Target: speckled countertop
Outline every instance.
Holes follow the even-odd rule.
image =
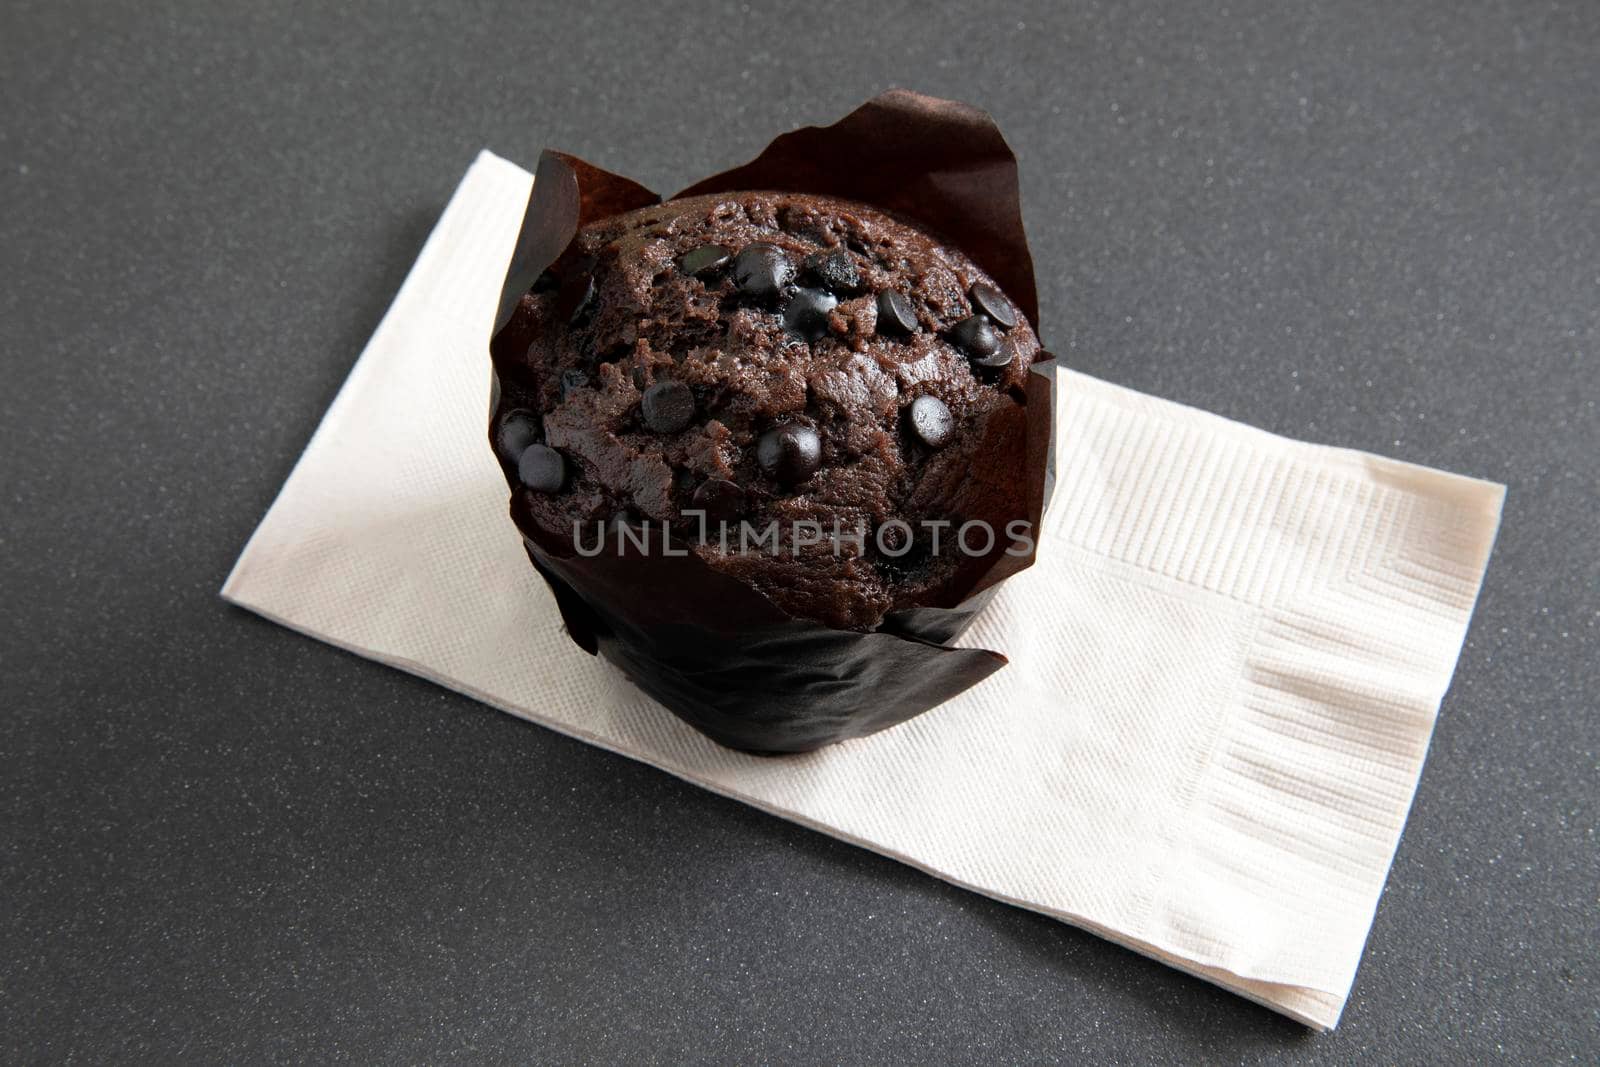
[[[0,19],[0,351],[4,351],[0,646],[1,1059],[14,1060],[506,1059],[685,1062],[1032,1061],[1541,1062],[1600,1058],[1600,784],[1595,719],[1600,680],[1600,6],[1582,3],[1233,3],[1078,5],[706,5],[692,18],[647,5],[316,5],[289,12],[254,4],[13,3]],[[969,894],[229,609],[215,594],[478,147],[530,162],[549,143],[667,188],[752,155],[775,129],[832,118],[892,83],[979,102],[994,112],[1021,157],[1047,342],[1081,370],[1278,431],[1492,478],[1510,485],[1500,542],[1342,1028],[1318,1038],[1260,1008],[1077,931]]]

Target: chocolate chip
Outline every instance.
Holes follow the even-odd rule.
[[[784,315],[786,327],[809,342],[813,342],[828,334],[828,315],[837,306],[838,300],[829,293],[814,289],[799,289],[791,298]]]
[[[1006,368],[1012,361],[1014,351],[1003,346],[990,356],[980,358],[975,360],[978,366],[991,369]]]
[[[950,335],[951,340],[979,364],[985,366],[1004,366],[1010,358],[998,358],[1001,348],[1001,340],[993,325],[987,317],[981,314],[971,316],[956,324]]]
[[[716,244],[707,244],[680,256],[677,261],[679,268],[685,273],[697,276],[708,274],[727,264],[733,256],[728,249]]]
[[[561,453],[543,444],[532,444],[522,451],[518,464],[518,477],[524,487],[542,493],[555,493],[561,489],[566,479],[566,465]]]
[[[745,491],[737,484],[726,479],[709,478],[696,489],[692,497],[693,509],[705,512],[707,525],[730,521],[740,516],[745,509],[746,499]]]
[[[794,276],[794,266],[782,250],[770,243],[756,242],[747,246],[738,253],[733,262],[733,277],[741,295],[750,300],[770,304],[776,302],[785,286],[790,284]]]
[[[838,295],[852,295],[861,288],[861,280],[859,270],[850,255],[841,249],[825,253],[820,252],[807,256],[803,263],[802,278],[809,283]]]
[[[653,384],[644,392],[641,402],[641,408],[644,421],[651,431],[662,434],[676,433],[688,425],[695,414],[695,398],[689,386],[680,381],[664,380]]]
[[[877,331],[880,335],[891,336],[908,336],[918,330],[918,323],[912,303],[905,295],[893,290],[884,290],[877,295]]]
[[[816,431],[804,425],[790,424],[770,430],[759,439],[757,446],[757,462],[766,474],[781,482],[791,484],[802,482],[817,470],[821,461],[821,441]]]
[[[1014,308],[998,289],[983,283],[976,283],[969,292],[969,297],[975,310],[989,318],[1003,330],[1008,330],[1016,325],[1016,316]]]
[[[560,381],[560,397],[564,402],[572,393],[589,385],[589,377],[585,372],[575,369],[566,369],[562,374]]]
[[[934,448],[942,447],[954,436],[955,420],[945,403],[933,395],[922,395],[915,399],[909,408],[909,422],[916,435],[925,443]]]
[[[510,412],[503,417],[496,431],[495,444],[498,453],[507,464],[516,463],[525,449],[538,441],[539,433],[539,420],[530,412],[518,410]]]

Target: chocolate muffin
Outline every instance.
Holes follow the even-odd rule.
[[[497,359],[501,396],[492,435],[521,520],[583,545],[628,528],[672,532],[673,541],[764,596],[790,616],[848,630],[871,631],[891,612],[942,602],[985,537],[980,531],[958,545],[962,524],[1015,512],[1016,472],[995,469],[996,435],[1018,435],[1029,367],[1043,355],[1032,328],[988,275],[959,253],[918,228],[865,205],[809,194],[749,191],[679,199],[602,219],[581,229],[558,262],[519,300],[496,349],[525,356]]]

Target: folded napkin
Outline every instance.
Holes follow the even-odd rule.
[[[281,623],[771,812],[903,861],[963,887],[1073,923],[1323,1029],[1339,1020],[1420,772],[1434,719],[1453,671],[1498,525],[1503,487],[1360,453],[1299,443],[1068,371],[1058,379],[1058,479],[1034,568],[1009,581],[964,641],[1006,652],[1011,665],[949,703],[890,731],[802,756],[761,759],[717,747],[573,645],[507,514],[505,484],[486,443],[489,330],[531,180],[527,172],[485,151],[466,175],[393,304],[226,583],[224,597]]]

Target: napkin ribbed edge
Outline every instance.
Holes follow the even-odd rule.
[[[1117,500],[1060,500],[1047,518],[1044,536],[1150,576],[1241,602],[1260,613],[1239,684],[1195,781],[1187,787],[1188,809],[1165,866],[1183,877],[1158,875],[1143,926],[1159,956],[1174,955],[1202,975],[1208,962],[1229,958],[1224,974],[1304,990],[1348,991],[1416,788],[1435,717],[1459,656],[1501,517],[1504,487],[1353,451],[1297,442],[1070,372],[1063,373],[1061,484],[1109,486]],[[1272,958],[1239,960],[1238,944],[1280,945]],[[1340,996],[1329,1015],[1307,1020],[1331,1028],[1343,1003]],[[1218,933],[1242,922],[1252,929],[1235,939]]]

